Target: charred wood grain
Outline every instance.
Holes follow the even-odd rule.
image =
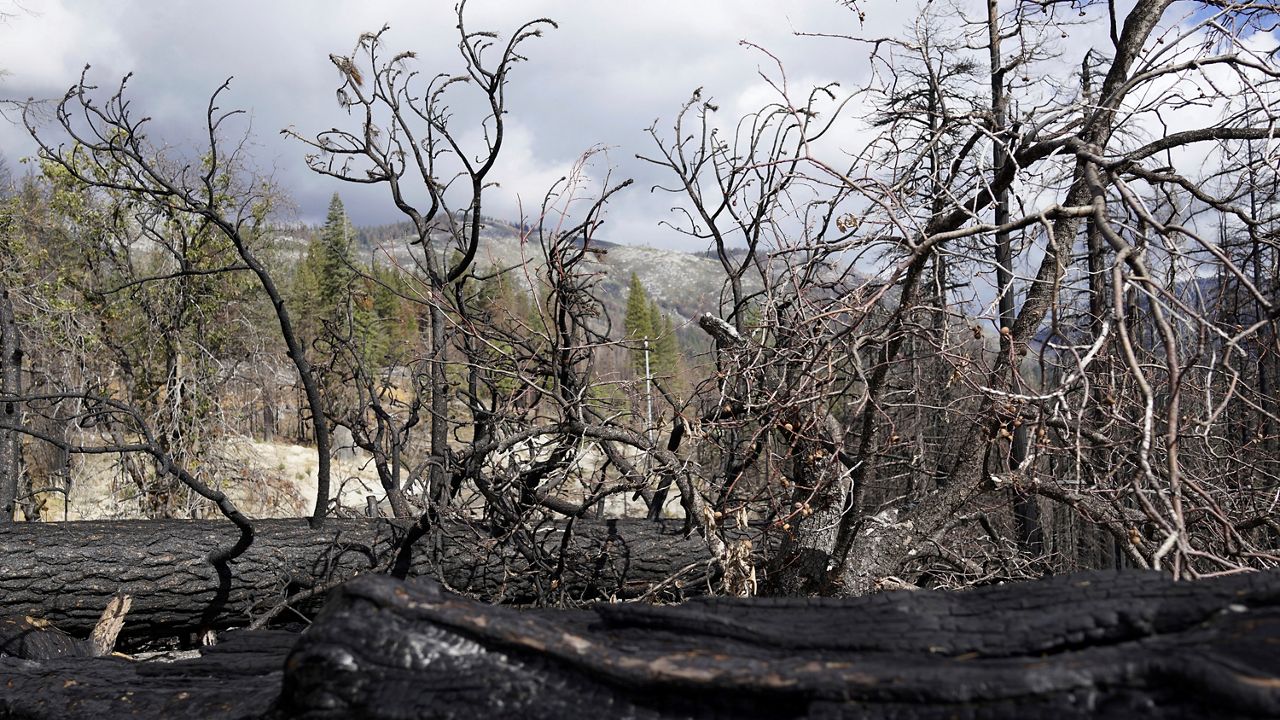
[[[1096,573],[959,593],[905,592],[841,601],[767,600],[694,600],[678,606],[606,605],[579,611],[521,610],[483,605],[446,591],[435,581],[365,575],[334,592],[317,621],[302,637],[277,631],[234,632],[195,659],[169,663],[54,655],[40,662],[0,656],[0,718],[338,718],[502,718],[1097,717],[1275,717],[1280,709],[1280,572],[1181,584],[1155,573]]]
[[[1174,583],[1165,575],[1097,573],[957,593],[901,592],[842,601],[766,600],[705,600],[676,606],[602,605],[593,611],[533,613],[482,605],[450,593],[431,581],[364,577],[343,586],[289,656],[279,710],[291,717],[320,718],[620,717],[637,718],[716,717],[769,718],[828,717],[1274,717],[1280,714],[1280,571],[1190,583]]]
[[[64,657],[89,657],[93,655],[92,646],[89,642],[72,637],[38,619],[25,617],[0,617],[0,657],[9,657],[32,660],[43,660]]]
[[[291,594],[386,568],[404,536],[404,526],[385,520],[328,520],[320,529],[312,529],[305,520],[255,520],[256,538],[251,549],[231,563],[231,577],[221,578],[208,560],[209,552],[236,539],[236,527],[221,521],[150,521],[23,523],[0,526],[0,617],[37,617],[79,637],[87,637],[110,599],[119,592],[134,598],[119,641],[127,649],[141,640],[244,625]],[[577,521],[566,544],[564,524],[550,524],[536,536],[546,557],[565,560],[555,566],[531,561],[527,546],[521,550],[465,524],[447,525],[415,546],[409,574],[436,577],[454,589],[491,602],[529,602],[540,596],[568,600],[634,596],[683,569],[707,567],[707,552],[701,539],[680,534],[677,527],[643,520]],[[700,594],[707,585],[690,572],[684,582],[665,586],[676,598]],[[325,596],[320,592],[297,608],[306,614],[318,610]]]
[[[270,712],[279,693],[284,658],[298,635],[279,631],[233,632],[215,647],[205,649],[197,659],[174,662],[136,662],[120,657],[78,658],[62,657],[38,662],[0,656],[0,718],[30,720],[106,720],[110,718],[192,718],[220,720],[259,718]]]

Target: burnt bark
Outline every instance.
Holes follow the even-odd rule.
[[[215,646],[202,650],[200,657],[176,662],[158,661],[134,662],[122,657],[89,658],[63,657],[36,662],[0,655],[0,717],[39,720],[102,720],[106,718],[196,718],[214,720],[264,717],[279,694],[285,656],[298,635],[280,631],[235,632]]]
[[[551,718],[578,717],[1010,717],[1255,717],[1280,712],[1280,575],[1274,572],[1179,584],[1157,573],[1093,573],[961,593],[903,592],[839,601],[789,600],[705,600],[679,606],[601,605],[593,611],[535,613],[471,603],[426,580],[403,582],[381,577],[363,577],[343,586],[289,656],[279,708],[291,718],[494,717]]]
[[[91,643],[70,636],[44,622],[28,617],[0,617],[0,657],[7,656],[31,660],[45,660],[63,657],[88,657],[93,655]]]
[[[230,577],[222,577],[208,560],[209,552],[233,542],[239,531],[226,522],[172,520],[11,524],[0,529],[0,616],[37,616],[74,635],[88,636],[111,597],[121,592],[133,596],[133,603],[119,640],[126,648],[147,639],[246,625],[294,593],[319,590],[295,608],[303,614],[313,614],[324,600],[324,588],[362,573],[385,571],[395,559],[409,522],[331,519],[319,531],[300,520],[256,520],[254,545],[229,564]],[[678,598],[703,593],[709,556],[703,540],[676,532],[677,525],[634,520],[576,522],[566,542],[564,523],[550,524],[538,536],[541,550],[554,559],[564,552],[563,568],[543,567],[511,543],[485,537],[481,529],[454,522],[435,529],[406,556],[408,575],[437,577],[454,589],[487,601],[529,603],[554,596],[561,601],[637,596],[683,570],[681,577],[664,586],[665,597]]]
[[[0,524],[13,522],[19,496],[19,486],[21,451],[18,429],[21,425],[20,404],[13,402],[2,402],[0,406]],[[22,351],[9,287],[0,287],[0,396],[13,397],[21,393],[21,373]]]
[[[0,717],[42,718],[169,717],[229,718],[582,717],[673,718],[934,717],[1276,717],[1280,705],[1280,571],[1177,584],[1157,572],[1091,573],[964,592],[900,592],[850,600],[695,600],[679,606],[601,604],[590,610],[533,611],[487,606],[445,591],[435,581],[367,576],[343,584],[306,634],[256,630],[229,634],[217,645],[173,662],[81,657],[75,652],[52,652],[38,662],[0,655]]]

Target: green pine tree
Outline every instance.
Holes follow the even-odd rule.
[[[347,336],[348,307],[351,299],[354,273],[351,265],[350,230],[340,198],[336,193],[331,200],[325,225],[309,241],[305,258],[298,268],[293,287],[293,302],[298,311],[293,314],[298,318],[299,332],[306,346],[310,347],[320,340]]]
[[[403,298],[409,291],[409,283],[404,273],[397,268],[384,266],[373,263],[370,268],[370,276],[374,279],[369,288],[372,298],[373,310],[376,315],[382,332],[385,336],[388,344],[388,360],[393,361],[396,356],[402,356],[418,339],[418,317],[412,304]]]
[[[653,345],[653,358],[656,363],[654,370],[654,375],[665,378],[672,378],[677,374],[679,367],[679,348],[673,324],[669,315],[663,314],[660,323],[656,341]]]
[[[325,224],[309,243],[306,256],[295,278],[293,298],[298,309],[299,331],[307,347],[328,353],[340,346],[346,346],[353,354],[353,358],[367,368],[381,367],[390,361],[395,345],[409,328],[398,309],[400,300],[392,289],[398,281],[393,272],[370,268],[368,276],[362,279],[354,267],[353,229],[348,220],[340,197],[335,193],[331,200]]]
[[[624,326],[624,330],[631,349],[632,367],[637,376],[643,376],[645,369],[644,341],[653,339],[652,313],[647,295],[637,275],[633,271],[630,281]]]
[[[630,280],[624,327],[628,339],[641,340],[652,335],[651,316],[647,294],[637,275],[633,271]]]
[[[335,193],[331,199],[326,221],[318,237],[314,238],[308,253],[309,260],[314,254],[313,267],[320,304],[330,318],[335,317],[340,310],[344,311],[352,292],[352,281],[354,277],[352,250],[350,239],[353,233],[339,195]]]
[[[648,307],[650,332],[649,339],[649,368],[652,375],[657,378],[665,375],[665,367],[658,347],[663,325],[663,314],[655,299],[650,298]]]

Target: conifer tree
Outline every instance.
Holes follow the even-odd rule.
[[[631,348],[632,367],[637,376],[643,376],[645,369],[644,342],[654,337],[650,304],[646,293],[637,275],[633,272],[630,280],[624,329]]]
[[[310,348],[323,337],[344,336],[348,306],[351,297],[354,273],[351,260],[350,231],[340,197],[335,193],[331,200],[326,222],[318,234],[313,236],[308,244],[307,254],[298,270],[293,291],[295,303],[299,309],[299,330],[306,346]]]
[[[655,377],[660,377],[667,374],[666,359],[662,355],[660,346],[663,324],[663,314],[655,299],[650,298],[648,310],[650,331],[649,340],[649,371]]]
[[[650,308],[647,294],[637,275],[633,271],[630,280],[624,328],[626,332],[628,339],[641,340],[652,336],[652,329]]]
[[[336,192],[331,199],[325,224],[309,250],[309,260],[314,253],[314,265],[320,302],[325,310],[338,310],[344,307],[351,292],[354,273],[352,262],[353,257],[350,239],[352,232],[340,197]]]
[[[670,378],[676,376],[679,366],[679,348],[673,324],[669,315],[662,313],[660,322],[655,322],[655,327],[659,327],[656,341],[652,344],[654,367],[653,371],[655,375],[665,378]]]
[[[354,264],[354,231],[347,218],[340,196],[335,193],[331,200],[325,224],[309,243],[307,255],[299,269],[294,289],[295,301],[302,310],[299,326],[307,346],[315,347],[316,343],[352,343],[360,361],[371,367],[385,364],[392,353],[400,321],[393,307],[399,302],[390,288],[398,281],[372,267],[362,283]]]
[[[396,355],[402,356],[407,348],[415,343],[419,337],[418,319],[411,305],[403,300],[403,296],[408,292],[408,282],[403,272],[396,268],[373,263],[369,269],[371,281],[369,288],[375,313],[382,333],[385,337],[388,348],[388,359],[393,361]]]

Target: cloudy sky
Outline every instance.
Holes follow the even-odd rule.
[[[839,81],[847,93],[868,79],[867,46],[840,39],[797,36],[800,32],[846,34],[867,38],[902,35],[926,0],[860,0],[865,22],[839,0],[649,0],[640,4],[614,0],[470,0],[468,29],[491,29],[506,34],[530,18],[549,17],[560,27],[529,44],[510,85],[506,145],[496,174],[501,186],[487,201],[486,213],[516,220],[521,201],[527,209],[590,147],[605,146],[614,178],[635,178],[636,186],[613,200],[603,236],[615,241],[703,251],[660,224],[676,199],[648,189],[667,178],[634,156],[654,149],[644,130],[655,121],[664,130],[692,91],[699,87],[719,104],[724,122],[748,113],[777,98],[760,77],[761,69],[774,73],[770,58],[740,41],[766,48],[784,63],[793,88]],[[235,79],[222,105],[247,110],[257,170],[271,174],[294,201],[296,220],[321,222],[330,194],[340,190],[354,222],[367,225],[400,220],[382,188],[350,185],[312,174],[304,165],[305,146],[278,133],[287,126],[306,136],[333,127],[356,128],[334,100],[339,75],[327,58],[331,53],[350,54],[359,34],[389,24],[388,50],[416,52],[423,75],[460,71],[452,0],[408,1],[264,0],[0,0],[0,100],[59,97],[89,63],[91,81],[109,88],[130,71],[135,112],[153,117],[152,138],[175,147],[193,147],[210,92],[231,76]],[[1060,47],[1063,75],[1073,73],[1088,45],[1106,43],[1100,25],[1074,32]],[[0,119],[0,149],[11,163],[34,150],[22,129]],[[859,149],[858,127],[836,135],[834,151]],[[946,0],[946,6],[965,6],[980,14],[979,0]]]
[[[613,202],[605,236],[618,241],[694,249],[679,236],[657,226],[673,201],[648,189],[662,177],[633,157],[653,149],[644,129],[656,119],[665,126],[694,88],[703,87],[729,115],[754,109],[771,96],[757,73],[769,59],[738,42],[748,39],[784,59],[792,82],[799,84],[839,81],[852,87],[866,70],[866,50],[845,41],[796,37],[797,30],[875,35],[895,32],[913,16],[911,2],[865,1],[866,25],[836,0],[652,0],[642,3],[572,0],[472,1],[468,9],[468,28],[509,32],[523,20],[546,16],[561,26],[527,47],[529,62],[521,65],[511,84],[508,146],[499,173],[502,187],[489,206],[492,214],[515,217],[518,197],[528,206],[587,148],[606,145],[615,177],[635,177],[636,187]],[[337,72],[327,59],[330,53],[349,54],[359,33],[390,24],[389,48],[418,52],[420,69],[427,74],[459,71],[452,1],[340,2],[329,0],[224,0],[215,4],[190,0],[0,0],[9,15],[0,26],[0,98],[59,97],[88,62],[93,81],[108,87],[129,71],[137,110],[155,117],[153,136],[178,147],[197,134],[208,94],[230,75],[235,78],[224,105],[245,108],[251,117],[256,164],[274,175],[292,197],[301,221],[319,222],[331,193],[341,191],[355,223],[368,224],[399,220],[384,192],[346,185],[309,173],[304,164],[305,147],[278,134],[286,126],[307,134],[335,126],[354,127],[336,105]],[[0,122],[0,148],[12,162],[33,150],[22,129]]]

